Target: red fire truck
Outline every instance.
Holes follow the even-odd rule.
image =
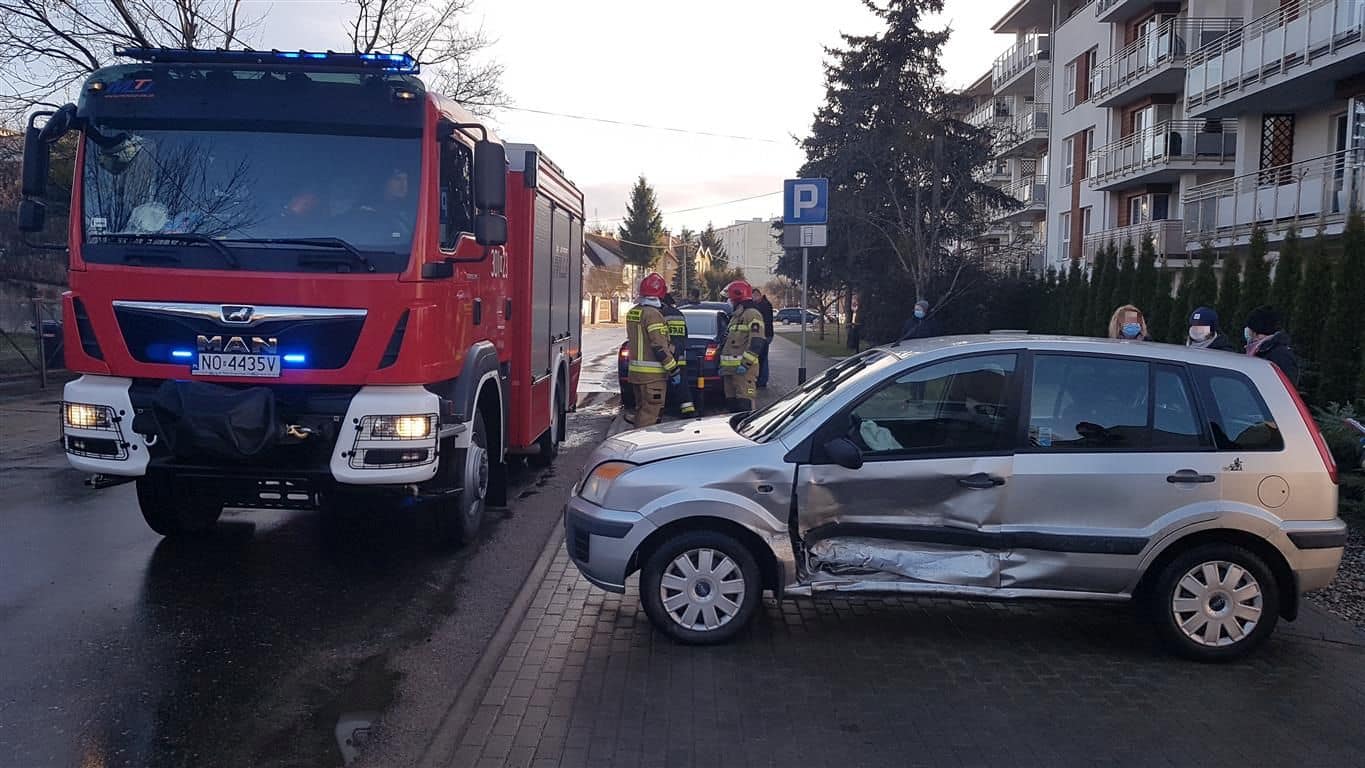
[[[79,131],[69,232],[70,290],[63,298],[68,367],[83,375],[65,386],[62,422],[68,460],[101,487],[132,480],[147,524],[165,536],[194,534],[212,527],[224,507],[321,508],[331,520],[352,520],[414,505],[432,511],[442,540],[467,540],[477,534],[485,506],[505,504],[507,460],[515,455],[548,462],[564,438],[566,414],[574,406],[580,367],[583,194],[534,145],[503,144],[459,104],[425,89],[407,55],[125,49],[131,62],[98,70],[84,83],[78,104],[31,117],[26,141],[20,228],[41,232],[50,145],[67,132]]]

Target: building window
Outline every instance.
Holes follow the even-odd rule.
[[[1066,65],[1064,75],[1064,88],[1065,92],[1064,101],[1064,110],[1070,110],[1077,104],[1077,62],[1073,62]]]
[[[1060,237],[1063,248],[1062,249],[1064,254],[1069,254],[1069,248],[1071,240],[1071,212],[1064,212],[1060,214]]]
[[[1092,212],[1092,206],[1088,206],[1081,209],[1082,236],[1087,236],[1091,234]]]
[[[1260,170],[1275,169],[1271,174],[1262,174],[1261,183],[1287,184],[1292,181],[1292,172],[1286,166],[1292,162],[1295,125],[1294,114],[1268,114],[1263,117],[1260,160]]]
[[[1075,142],[1075,138],[1066,138],[1064,141],[1064,161],[1062,185],[1067,187],[1073,183],[1074,172]]]

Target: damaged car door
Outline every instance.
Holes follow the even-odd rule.
[[[997,588],[1000,583],[999,525],[1012,471],[1013,453],[1019,433],[1019,353],[1009,352],[956,357],[901,372],[839,412],[815,434],[811,464],[798,467],[796,527],[806,554],[806,577],[813,590],[949,591]]]

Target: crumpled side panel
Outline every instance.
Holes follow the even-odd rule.
[[[957,547],[857,537],[838,537],[817,541],[808,550],[812,569],[828,575],[854,575],[870,571],[919,582],[986,587],[998,587],[1000,583],[1000,560],[997,554]]]

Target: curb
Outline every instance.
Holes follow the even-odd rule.
[[[563,525],[552,527],[550,535],[541,553],[504,617],[484,648],[475,666],[462,686],[459,693],[446,712],[417,763],[421,768],[443,768],[452,764],[466,728],[529,608],[563,541]]]

